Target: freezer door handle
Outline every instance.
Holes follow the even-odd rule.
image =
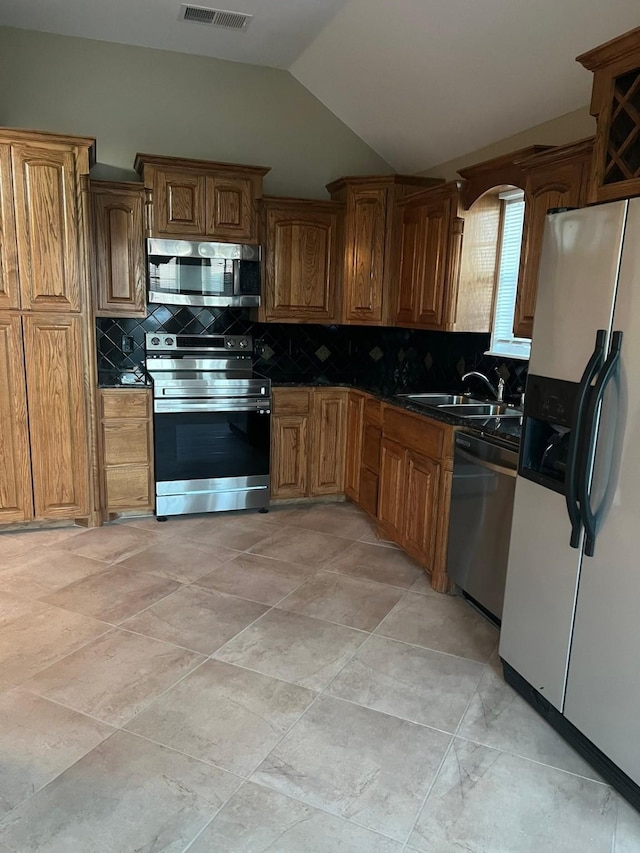
[[[623,334],[620,330],[612,333],[611,347],[594,388],[585,420],[586,434],[585,452],[578,485],[580,509],[586,535],[585,554],[590,557],[594,556],[595,545],[597,532],[597,521],[591,505],[590,482],[590,473],[594,458],[597,435],[598,417],[600,408],[607,385],[615,374],[620,358]]]
[[[605,356],[606,330],[602,329],[597,331],[594,350],[586,366],[579,384],[569,444],[568,453],[565,486],[565,494],[568,513],[571,524],[570,546],[575,549],[579,548],[582,523],[581,509],[579,505],[578,471],[583,423],[588,404],[592,384],[602,365]]]

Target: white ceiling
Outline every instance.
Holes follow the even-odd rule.
[[[244,31],[236,31],[178,20],[182,0],[0,0],[0,24],[22,28],[188,53],[286,69],[344,4],[346,0],[218,0],[192,0],[192,5],[253,14],[254,18]]]
[[[638,0],[375,0],[208,0],[193,0],[198,5],[250,13],[255,16],[246,31],[238,32],[178,21],[180,0],[0,0],[0,24],[285,68],[398,171],[412,172],[427,169],[585,105],[589,100],[592,76],[573,60],[576,55],[639,24]]]

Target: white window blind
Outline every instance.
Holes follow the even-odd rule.
[[[510,191],[500,196],[505,207],[504,212],[501,249],[498,268],[497,291],[495,299],[494,317],[489,354],[524,359],[529,359],[531,343],[530,339],[516,337],[513,332],[516,294],[522,238],[524,213],[524,199],[521,191]]]

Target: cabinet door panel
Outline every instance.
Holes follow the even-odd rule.
[[[83,354],[80,318],[35,315],[24,318],[28,406],[31,439],[35,518],[73,518],[88,514],[88,439],[85,406],[85,385],[82,372]]]
[[[92,197],[94,225],[94,244],[96,271],[97,312],[107,315],[146,316],[146,303],[145,294],[146,282],[143,219],[143,192],[115,192],[96,190],[92,187]]]
[[[150,452],[148,437],[148,426],[147,421],[123,420],[107,422],[103,426],[104,450],[104,459],[105,465],[139,464],[148,465]]]
[[[335,312],[335,282],[337,216],[331,213],[296,211],[272,210],[267,211],[265,282],[265,314],[267,319],[296,319],[304,321],[323,322],[333,320]]]
[[[522,245],[514,322],[514,332],[517,336],[531,338],[536,303],[538,274],[547,210],[558,207],[578,207],[582,205],[586,190],[589,168],[589,160],[585,157],[563,164],[550,164],[547,168],[535,170],[528,176],[525,200],[525,210]]]
[[[153,507],[153,486],[150,480],[150,469],[148,465],[128,465],[123,467],[112,467],[107,469],[105,474],[108,510],[113,511],[120,509],[145,509]]]
[[[346,245],[344,299],[344,320],[382,322],[383,281],[385,252],[387,189],[363,189],[355,190],[350,194],[346,215],[347,228],[345,241]]]
[[[311,485],[310,490],[311,495],[341,494],[344,490],[345,448],[346,436],[346,398],[344,392],[321,389],[315,389],[312,398],[312,416]]]
[[[215,176],[208,176],[206,182],[206,226],[207,234],[217,239],[251,241],[257,241],[254,183],[253,179],[238,177],[226,178]]]
[[[396,311],[396,324],[401,325],[410,325],[415,321],[417,300],[417,289],[422,273],[422,259],[420,251],[421,233],[423,227],[422,218],[422,210],[406,206],[403,211],[400,241],[400,265],[397,288]]]
[[[157,169],[154,174],[153,189],[154,222],[153,231],[157,236],[172,235],[180,235],[196,237],[205,235],[205,177],[188,171]]]
[[[81,286],[79,256],[79,216],[76,190],[75,157],[71,151],[43,149],[24,145],[14,145],[12,151],[18,257],[22,307],[26,309],[69,312],[81,310]]]
[[[418,251],[422,256],[421,277],[416,287],[417,298],[416,320],[419,325],[433,326],[437,327],[443,325],[443,309],[445,298],[447,258],[449,243],[450,213],[450,202],[448,201],[427,208],[423,213],[419,235]]]
[[[438,463],[426,457],[410,452],[407,455],[406,483],[407,499],[403,534],[404,546],[410,553],[431,570],[433,568],[437,534],[440,467]]]
[[[345,475],[345,493],[351,500],[358,501],[359,497],[359,491],[363,427],[363,414],[365,397],[358,392],[350,392],[348,396],[347,409],[347,429]]]
[[[376,518],[377,514],[378,500],[378,476],[363,468],[361,471],[360,479],[359,504],[372,518]]]
[[[406,451],[400,445],[383,438],[381,446],[381,455],[379,489],[378,506],[378,519],[381,530],[392,540],[402,545],[403,537],[403,526],[402,522],[405,504],[405,463]]]
[[[272,418],[271,492],[273,497],[286,498],[304,497],[307,493],[307,479],[308,459],[307,432],[308,418],[300,416],[281,416]]]
[[[0,317],[0,522],[5,523],[26,521],[33,516],[31,474],[24,365],[21,322],[19,317]]]
[[[373,473],[378,474],[380,469],[380,446],[382,433],[380,428],[371,424],[365,423],[363,434],[362,462],[365,467]]]
[[[13,197],[10,148],[8,145],[0,145],[0,309],[18,308],[20,304],[17,263],[17,254]]]

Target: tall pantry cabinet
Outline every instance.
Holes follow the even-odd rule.
[[[92,450],[93,432],[90,428],[92,341],[85,232],[86,183],[95,143],[90,139],[35,132],[0,129],[0,524],[35,520],[82,519],[92,524]]]

